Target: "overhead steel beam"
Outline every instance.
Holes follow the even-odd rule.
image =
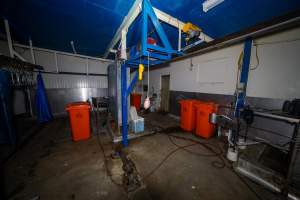
[[[128,31],[128,29],[132,23],[140,13],[142,9],[142,1],[144,0],[136,0],[134,4],[130,10],[128,14],[124,19],[122,23],[115,34],[112,40],[108,46],[103,56],[103,58],[107,58],[109,54],[114,47],[121,38],[122,32],[123,30]],[[170,15],[158,9],[153,7],[154,11],[156,15],[159,20],[172,26],[177,28],[181,31],[185,23]],[[199,37],[199,38],[204,41],[209,42],[213,40],[211,37],[202,32],[201,33]],[[180,36],[179,35],[179,40],[181,40]]]
[[[103,58],[107,58],[110,52],[117,43],[120,40],[122,31],[125,30],[127,31],[129,27],[139,14],[141,11],[141,6],[142,0],[136,0],[126,16],[125,17],[123,21],[118,29],[110,43],[107,48],[103,56]]]

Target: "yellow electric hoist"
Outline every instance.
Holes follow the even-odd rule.
[[[183,32],[186,33],[186,37],[185,39],[187,43],[191,40],[195,39],[199,37],[201,32],[202,32],[201,28],[200,28],[197,26],[189,22],[185,24],[182,29]]]

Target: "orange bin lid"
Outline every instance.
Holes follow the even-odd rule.
[[[81,109],[90,109],[90,107],[91,107],[89,103],[85,102],[71,102],[73,103],[69,103],[66,108],[67,112],[68,110]]]
[[[191,99],[184,99],[179,101],[180,105],[182,103],[197,103],[198,101],[199,100]]]
[[[195,106],[193,107],[200,108],[208,110],[217,110],[218,106],[219,105],[212,102],[199,102],[192,105]]]

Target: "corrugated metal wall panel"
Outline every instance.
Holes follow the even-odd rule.
[[[92,76],[78,75],[50,74],[42,74],[46,88],[49,89],[74,88],[107,88],[107,77],[103,76]]]

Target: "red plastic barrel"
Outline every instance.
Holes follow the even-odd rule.
[[[191,99],[190,99],[188,100],[182,100],[179,102],[181,106],[181,120],[180,125],[182,129],[189,132],[194,130],[195,126],[195,111],[193,105],[197,103],[199,101]]]
[[[72,134],[72,140],[75,141],[85,140],[89,138],[90,136],[90,104],[85,102],[75,102],[67,105],[66,110],[69,114],[71,130]]]
[[[202,102],[194,104],[194,106],[196,110],[195,132],[196,134],[197,135],[204,138],[209,138],[213,136],[215,131],[215,125],[210,123],[209,121],[209,117],[211,113],[213,113],[217,111],[217,105],[213,103],[207,103]]]
[[[133,93],[130,95],[130,100],[131,106],[134,106],[135,107],[137,111],[139,111],[141,107],[141,94]]]

